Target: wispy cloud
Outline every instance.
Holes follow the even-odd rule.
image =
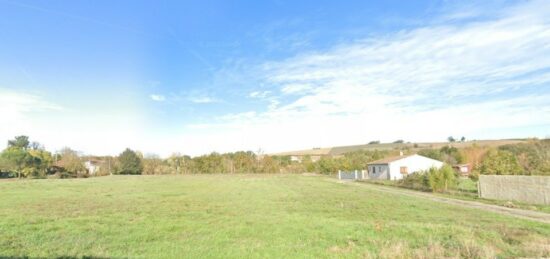
[[[429,101],[434,98],[453,99],[460,97],[484,96],[527,87],[549,83],[550,67],[550,19],[548,15],[550,8],[545,1],[534,1],[526,4],[502,10],[492,20],[454,25],[439,25],[431,27],[424,27],[374,38],[367,38],[357,43],[343,44],[325,52],[296,57],[279,62],[268,63],[265,67],[266,80],[270,83],[280,85],[282,93],[301,93],[306,96],[285,108],[298,107],[316,100],[315,105],[334,105],[338,106],[350,99],[358,99],[368,100],[375,96],[391,102],[398,101],[398,106],[414,105],[421,101]]]
[[[224,132],[234,130],[235,137],[246,133],[248,143],[256,143],[272,149],[286,149],[292,142],[298,147],[365,142],[369,139],[407,138],[412,141],[442,139],[451,134],[477,134],[497,129],[550,125],[550,95],[549,91],[550,77],[550,7],[546,1],[527,1],[520,4],[492,11],[480,19],[473,19],[478,13],[472,12],[452,15],[446,12],[441,16],[454,17],[452,22],[445,23],[445,19],[416,28],[342,43],[326,51],[312,51],[283,60],[263,63],[259,70],[262,84],[273,86],[273,91],[282,95],[270,98],[278,103],[267,104],[264,112],[247,111],[220,117],[219,123],[213,126]],[[280,138],[265,138],[265,135],[286,137],[285,145],[281,144]],[[496,130],[493,137],[504,137]],[[297,98],[284,98],[290,94]],[[469,18],[459,23],[454,21]]]
[[[125,101],[107,107],[102,103],[100,108],[90,104],[103,101],[86,99],[82,104],[64,103],[66,108],[39,94],[0,88],[0,117],[5,127],[0,127],[0,136],[6,139],[18,134],[29,134],[37,140],[47,139],[53,144],[58,143],[99,153],[130,146],[148,152],[170,153],[175,146],[192,155],[208,152],[263,148],[269,152],[318,146],[365,143],[376,138],[385,142],[403,138],[408,141],[443,140],[450,135],[464,135],[468,138],[483,137],[524,137],[543,131],[547,134],[550,122],[550,6],[546,0],[519,1],[513,6],[488,4],[460,7],[463,2],[439,12],[440,16],[399,26],[399,19],[390,26],[401,30],[365,34],[353,33],[352,38],[340,38],[317,44],[315,35],[299,32],[288,35],[286,30],[266,32],[264,41],[268,52],[260,55],[245,54],[241,57],[229,57],[212,77],[212,83],[198,83],[190,87],[160,87],[160,82],[151,82],[140,95],[139,102]],[[147,97],[166,106],[191,108],[199,116],[181,121],[181,113],[171,113],[167,120],[175,127],[152,123],[142,99]],[[197,52],[197,45],[186,43],[168,31],[174,40],[209,72],[220,63]],[[20,7],[123,30],[118,26],[25,5]],[[278,27],[283,28],[293,25],[282,22]],[[165,126],[167,134],[158,134]]]
[[[0,112],[3,118],[20,115],[20,114],[30,112],[45,112],[55,110],[60,110],[63,108],[61,106],[51,102],[46,101],[39,95],[17,91],[9,89],[0,88]]]
[[[32,116],[34,114],[47,114],[51,113],[53,114],[63,110],[63,107],[57,104],[47,101],[41,96],[36,94],[23,92],[4,88],[0,88],[0,118],[4,127],[0,127],[0,136],[7,137],[11,137],[17,134],[22,134],[18,131],[23,131],[32,127],[33,123]]]
[[[167,96],[163,95],[154,94],[150,96],[152,100],[159,101],[166,101],[173,104],[177,105],[190,104],[188,103],[197,104],[206,104],[222,102],[223,101],[208,94],[208,92],[203,90],[194,90],[190,91],[177,93],[171,93]]]
[[[254,91],[250,93],[249,92],[249,97],[252,98],[266,98],[270,93],[271,95],[271,91]]]
[[[63,17],[72,19],[78,21],[90,23],[115,29],[136,33],[143,34],[143,32],[138,30],[117,24],[112,23],[99,20],[71,13],[42,7],[25,3],[18,1],[10,1],[6,0],[1,2],[19,7],[33,10],[54,15],[62,16]]]
[[[216,99],[211,97],[205,96],[198,96],[194,97],[190,97],[188,100],[194,103],[200,104],[204,104],[211,103],[219,102],[220,101]]]
[[[6,140],[18,135],[28,135],[32,139],[40,142],[45,145],[48,150],[54,151],[66,146],[88,153],[100,155],[105,154],[116,154],[132,144],[137,149],[149,144],[148,141],[153,138],[142,129],[149,125],[141,120],[141,111],[135,109],[134,105],[123,96],[118,99],[124,101],[109,103],[97,98],[88,98],[84,101],[76,103],[62,99],[58,100],[46,93],[26,91],[12,88],[0,88],[0,116],[2,125],[10,125],[0,127],[0,139]],[[90,103],[100,103],[100,106],[91,106]]]
[[[151,94],[150,97],[153,101],[162,102],[166,100],[165,96],[157,94]]]
[[[313,89],[312,85],[305,83],[292,83],[285,85],[281,88],[281,92],[285,94],[303,94],[309,92]]]

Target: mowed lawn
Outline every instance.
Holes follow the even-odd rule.
[[[183,257],[242,258],[253,258],[386,257],[489,257],[497,255],[508,257],[526,256],[531,257],[550,256],[550,225],[409,197],[376,192],[365,186],[341,184],[328,177],[295,175],[191,175],[187,176],[116,176],[85,179],[0,181],[0,257],[33,257],[84,256],[126,258],[179,258]]]

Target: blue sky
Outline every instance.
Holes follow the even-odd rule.
[[[328,1],[45,1],[0,0],[0,112],[3,122],[0,126],[0,140],[26,133],[52,151],[67,145],[88,154],[116,154],[126,147],[166,156],[173,152],[197,155],[213,151],[258,150],[273,152],[314,147],[365,143],[371,140],[444,141],[448,135],[465,136],[470,139],[526,137],[547,137],[550,130],[550,5],[545,1]]]

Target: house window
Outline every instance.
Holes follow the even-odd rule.
[[[376,173],[376,167],[373,166],[372,169],[372,173]]]
[[[400,173],[405,175],[408,174],[408,168],[404,166],[403,166],[401,167],[400,168]]]

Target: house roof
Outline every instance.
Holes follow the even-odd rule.
[[[399,160],[416,155],[417,154],[411,154],[413,155],[408,155],[398,156],[390,157],[378,160],[368,163],[366,164],[370,165],[381,164],[386,164]]]
[[[470,164],[466,163],[464,164],[457,164],[452,166],[457,167],[461,167],[468,166],[469,168]]]

